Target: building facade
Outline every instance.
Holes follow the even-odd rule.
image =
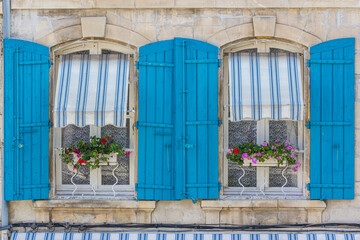
[[[21,87],[25,103],[27,89],[32,89],[31,100],[41,95],[40,102],[46,101],[46,96],[36,92],[36,85],[27,85],[25,79],[38,79],[37,73],[48,74],[49,112],[41,115],[50,119],[48,146],[48,163],[36,162],[38,151],[24,152],[19,165],[6,165],[7,155],[5,148],[5,182],[16,178],[20,185],[26,185],[26,175],[34,183],[34,175],[42,178],[48,166],[48,197],[33,191],[26,200],[20,196],[15,197],[8,191],[9,222],[132,223],[233,224],[268,224],[352,222],[359,222],[360,149],[357,145],[360,134],[360,94],[358,90],[360,69],[360,11],[358,1],[282,1],[278,2],[258,1],[157,1],[135,0],[123,2],[108,0],[99,1],[13,0],[11,4],[11,38],[39,44],[47,47],[51,65],[48,70],[24,68],[18,72],[25,85]],[[63,103],[59,98],[65,74],[69,83],[82,78],[69,72],[70,65],[75,73],[78,65],[84,64],[86,56],[90,56],[86,63],[97,62],[88,69],[89,76],[97,76],[103,67],[96,68],[103,58],[109,58],[109,77],[111,73],[112,56],[120,56],[118,61],[126,61],[123,80],[127,86],[123,88],[122,95],[126,104],[124,120],[119,129],[105,119],[106,124],[76,124],[76,118],[72,123],[71,110],[60,109]],[[245,73],[240,67],[247,66],[242,59],[251,59],[255,60],[260,83],[272,68],[272,59],[278,59],[279,80],[284,73],[286,79],[292,79],[291,71],[297,76],[299,89],[285,92],[290,99],[297,94],[299,98],[295,105],[299,116],[286,116],[286,104],[284,99],[283,117],[259,117],[249,108],[250,117],[237,119],[235,111],[239,100],[231,91],[246,86],[234,81]],[[100,136],[104,133],[113,136],[130,152],[129,156],[118,158],[118,166],[105,166],[94,170],[83,168],[78,172],[62,163],[59,154],[62,148],[80,139],[87,141],[92,135]],[[274,165],[258,167],[255,163],[241,168],[227,159],[226,154],[238,144],[253,142],[260,143],[287,139],[297,147],[296,157],[301,165],[295,171],[290,167]],[[183,150],[172,151],[165,133],[166,126],[155,128],[162,137],[150,139],[148,130],[141,123],[173,124],[178,128],[177,122],[184,114],[187,122],[194,111],[196,116],[192,121],[199,122],[202,115],[208,122],[221,120],[220,124],[183,129],[196,142],[183,142],[186,152],[184,166],[178,165]],[[186,94],[198,93],[195,97],[178,109],[178,104],[186,98],[178,98],[177,89],[185,90],[177,83],[182,75],[186,85],[190,88],[193,81],[198,83]],[[1,87],[5,107],[11,96],[6,93],[6,82],[16,80],[7,74],[7,59],[4,55],[5,71]],[[319,121],[329,123],[321,126],[320,140],[316,139],[316,124],[307,127],[307,122],[315,122],[317,112],[322,112]],[[211,59],[207,62],[193,62],[197,66],[186,68],[191,62],[181,62],[179,55],[191,58],[186,60]],[[6,146],[6,124],[7,112],[1,109],[5,124],[2,128],[2,138]],[[195,189],[184,193],[177,188],[192,182]],[[185,42],[196,50],[183,53],[179,46]],[[31,137],[32,149],[42,148],[36,140],[40,135]],[[57,114],[66,112],[68,123],[61,124]],[[266,116],[265,99],[248,105],[253,106],[263,103],[262,114]],[[315,61],[329,61],[341,59],[346,62],[328,64]],[[70,87],[68,98],[82,89]],[[294,66],[284,60],[287,56],[293,56]],[[329,122],[341,122],[349,125],[337,127]],[[97,96],[89,87],[89,100]],[[264,99],[266,88],[257,87]],[[174,186],[169,188],[155,188],[160,184]],[[311,79],[323,79],[319,86]],[[26,54],[17,63],[28,61]],[[348,38],[350,42],[343,43],[340,38]],[[111,96],[110,86],[104,96]],[[167,85],[166,79],[172,79],[172,85]],[[334,55],[321,53],[327,49]],[[321,150],[315,151],[317,140]],[[317,58],[318,50],[324,58]],[[35,57],[30,61],[44,61]],[[315,182],[318,175],[323,182]],[[178,184],[185,177],[188,182]],[[221,64],[210,61],[220,59]],[[166,65],[154,67],[154,63]],[[314,191],[320,187],[319,194]],[[263,66],[269,60],[269,65]]]

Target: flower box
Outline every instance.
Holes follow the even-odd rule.
[[[107,162],[103,161],[100,161],[99,165],[116,165],[117,163],[117,159],[118,153],[115,153],[111,154],[105,154],[100,156],[100,158],[103,157],[103,156],[108,158],[108,161]],[[77,161],[78,163],[79,157],[76,156],[78,155],[73,153],[73,159],[74,165]],[[92,158],[91,161],[94,161]]]
[[[243,166],[261,167],[285,167],[286,165],[286,163],[284,162],[281,164],[278,163],[277,159],[272,158],[268,159],[264,162],[257,161],[257,163],[253,163],[251,159],[250,158],[246,158],[244,161]]]

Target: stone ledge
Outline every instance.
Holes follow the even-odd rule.
[[[223,201],[215,200],[202,200],[201,203],[201,207],[206,209],[215,208],[308,208],[325,209],[327,204],[323,201],[315,200],[236,200],[227,200]]]
[[[32,206],[36,209],[47,208],[55,209],[56,208],[68,208],[91,209],[134,209],[143,210],[147,209],[151,210],[155,209],[156,205],[156,201],[107,201],[85,200],[76,200],[78,201],[70,200],[39,200],[35,202],[34,206]]]

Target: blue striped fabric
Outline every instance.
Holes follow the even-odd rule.
[[[137,233],[133,232],[129,233],[59,233],[21,233],[13,232],[11,235],[11,240],[360,240],[360,233],[353,234],[347,233],[283,233],[279,234],[273,233],[238,233],[234,232],[230,233],[226,232],[222,233],[195,233],[191,232],[185,233],[158,233],[154,232],[144,233]]]
[[[303,114],[303,100],[302,85],[301,62],[300,56],[295,53],[274,52],[262,54],[254,52],[238,52],[229,54],[229,84],[230,106],[230,121],[270,119],[280,120],[283,119],[302,120]]]
[[[67,125],[72,124],[79,126],[91,125],[102,126],[110,124],[120,127],[124,127],[127,108],[128,78],[129,78],[129,60],[128,55],[122,54],[105,54],[99,55],[79,54],[61,55],[57,77],[57,81],[54,112],[54,117],[55,127],[63,127]]]

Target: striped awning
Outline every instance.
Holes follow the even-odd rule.
[[[127,100],[129,69],[129,62],[128,55],[122,54],[105,54],[99,55],[79,54],[61,55],[58,69],[54,113],[54,117],[55,127],[63,127],[67,125],[72,124],[79,126],[91,125],[102,126],[110,124],[120,127],[124,127],[127,108]]]
[[[198,233],[190,233],[53,233],[21,233],[13,232],[11,236],[11,240],[89,240],[360,240],[360,234],[332,233],[291,233],[286,234],[284,233],[280,234],[272,233]]]
[[[302,120],[303,116],[303,98],[302,85],[301,62],[300,56],[296,53],[284,52],[259,53],[253,52],[238,52],[229,54],[229,84],[230,106],[230,121],[270,119],[281,120],[281,119]]]

